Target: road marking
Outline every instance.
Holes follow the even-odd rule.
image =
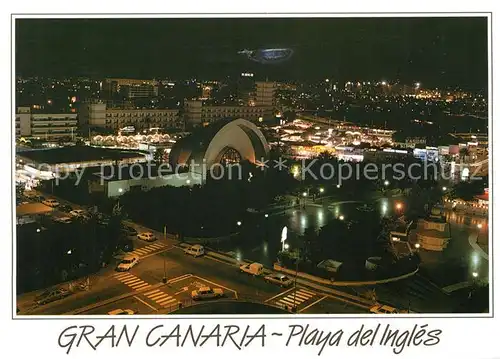
[[[174,299],[171,299],[165,302],[160,302],[162,303],[158,302],[158,303],[164,307],[170,304],[171,303],[178,302],[178,301]]]
[[[184,292],[188,290],[188,287],[183,287],[181,291],[175,293],[174,295],[177,295]]]
[[[138,300],[144,304],[151,308],[155,311],[157,311],[157,308],[154,307],[145,301],[141,299],[137,296],[134,296],[134,298]]]
[[[301,294],[299,290],[298,292],[293,295],[295,295],[300,298],[302,298],[306,300],[311,298],[313,296],[309,295],[304,295],[302,292]]]
[[[192,274],[186,274],[182,275],[178,277],[172,279],[167,282],[168,283],[170,284],[175,283],[179,281],[181,281],[185,279],[187,279],[193,276]]]
[[[236,291],[221,285],[208,280],[202,277],[194,276],[192,276],[209,283],[215,286],[221,287],[225,289],[234,293],[235,295],[235,299],[238,299],[238,296]]]
[[[132,279],[123,280],[122,282],[128,285],[131,285],[138,282],[143,282],[141,279],[137,278],[130,278]]]
[[[158,293],[157,293],[153,295],[147,296],[151,299],[156,301],[161,298],[168,297],[169,295],[162,292]]]
[[[302,288],[300,288],[300,291],[307,293],[313,296],[317,294],[315,293]]]
[[[294,289],[293,287],[283,292],[281,292],[274,296],[264,301],[265,302],[271,301],[272,300]]]
[[[170,247],[168,247],[162,250],[158,251],[154,253],[149,254],[141,257],[141,259],[149,258],[149,257],[153,256],[158,255],[167,251],[171,250],[174,247],[172,246]]]
[[[133,286],[131,287],[135,290],[139,290],[144,289],[151,286],[149,285],[151,284],[145,283],[135,286]]]
[[[328,297],[326,294],[325,296],[324,296],[318,300],[301,309],[300,311],[299,309],[299,313],[300,313],[311,307],[316,304]]]
[[[112,275],[116,278],[121,278],[129,276],[131,276],[131,274],[129,273],[120,273]]]
[[[156,289],[151,291],[143,294],[147,295],[146,296],[150,295],[154,293],[160,292],[160,290],[158,289]]]

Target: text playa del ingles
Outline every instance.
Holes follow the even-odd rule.
[[[287,325],[282,332],[267,329],[265,324],[252,326],[226,325],[217,324],[212,326],[178,325],[157,325],[153,327],[130,326],[124,325],[113,325],[103,330],[90,325],[76,326],[70,326],[62,330],[58,338],[58,345],[69,354],[72,349],[87,346],[96,351],[100,346],[113,348],[117,347],[137,345],[149,347],[186,347],[190,346],[195,347],[213,346],[222,347],[232,346],[240,350],[254,346],[264,347],[271,342],[278,345],[298,347],[316,347],[318,356],[323,354],[325,348],[343,346],[351,347],[382,346],[391,348],[393,353],[400,354],[406,347],[417,346],[433,346],[439,344],[442,330],[429,328],[427,324],[417,325],[404,328],[395,328],[388,324],[384,325],[380,324],[370,326],[362,325],[355,331],[346,331],[340,328],[328,331],[313,328],[308,325]]]

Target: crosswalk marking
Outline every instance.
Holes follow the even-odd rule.
[[[296,306],[301,304],[309,300],[315,296],[316,294],[301,288],[300,290],[289,292],[286,296],[279,298],[276,302],[277,304],[289,306],[288,305]]]
[[[158,303],[163,306],[164,306],[175,303],[178,301],[175,299],[170,299],[165,301],[159,302]]]
[[[160,250],[166,247],[166,244],[160,243],[155,243],[142,247],[138,248],[129,253],[131,254],[144,255],[154,251]]]
[[[156,290],[153,290],[144,294],[147,296],[161,291],[158,289],[154,289]]]
[[[167,296],[168,298],[168,295],[163,293],[164,292],[159,292],[161,293],[158,293],[154,295],[149,296],[150,299],[157,300],[160,298],[165,297]]]
[[[179,303],[177,300],[170,295],[158,289],[156,289],[151,291],[143,294],[145,295],[145,296],[156,303],[161,306],[171,305],[175,303]]]
[[[143,289],[150,287],[150,284],[135,276],[127,272],[126,273],[122,273],[116,274],[113,277],[134,290],[138,290]]]

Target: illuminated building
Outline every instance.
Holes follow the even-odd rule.
[[[186,123],[194,126],[201,125],[206,125],[223,119],[232,118],[243,118],[252,121],[257,121],[261,118],[265,118],[271,116],[274,111],[274,107],[270,106],[249,106],[227,105],[216,106],[208,105],[203,105],[202,100],[186,100],[184,103],[184,112]]]
[[[158,96],[158,82],[154,80],[129,79],[117,78],[109,78],[104,80],[102,84],[102,88],[103,94],[107,95],[110,97],[115,94],[120,93],[126,97],[130,99],[135,98],[154,97]]]
[[[137,131],[147,130],[153,127],[166,128],[174,128],[183,129],[183,122],[179,115],[179,111],[175,109],[133,109],[107,108],[105,103],[83,103],[79,108],[80,122],[83,128],[98,128],[111,129],[115,131],[128,126],[132,126]]]
[[[16,138],[23,137],[42,139],[49,141],[52,141],[64,138],[71,139],[77,134],[77,113],[71,113],[47,114],[32,113],[30,107],[18,107],[15,122]]]

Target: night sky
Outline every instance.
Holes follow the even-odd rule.
[[[243,71],[254,71],[258,76],[278,80],[310,80],[328,77],[340,80],[386,79],[407,82],[419,81],[428,86],[461,86],[467,88],[486,88],[488,63],[487,48],[487,18],[408,18],[308,19],[304,18],[282,19],[120,19],[16,20],[16,73],[20,75],[59,76],[87,76],[160,77],[183,78],[194,77],[207,79],[235,75]],[[291,60],[278,64],[259,64],[237,54],[238,50],[286,46],[295,50]]]

